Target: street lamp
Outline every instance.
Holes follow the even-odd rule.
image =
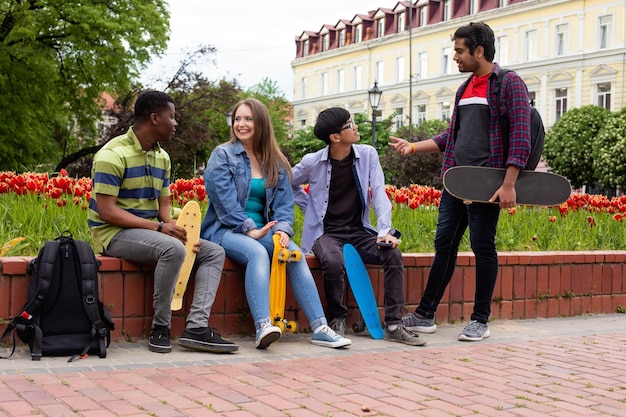
[[[375,146],[376,142],[376,123],[377,109],[380,103],[380,100],[383,92],[378,87],[376,80],[373,87],[368,92],[369,99],[370,105],[372,109],[372,146],[376,147]]]

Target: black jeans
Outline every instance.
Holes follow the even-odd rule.
[[[416,312],[426,318],[432,319],[455,269],[459,244],[468,226],[470,230],[470,245],[475,256],[476,266],[476,283],[474,307],[471,319],[486,324],[489,318],[493,293],[498,273],[498,261],[495,243],[496,232],[500,209],[497,204],[485,204],[475,203],[468,205],[447,193],[444,189],[440,202],[437,227],[435,239],[435,257],[429,275],[426,287]]]
[[[319,260],[322,267],[324,279],[324,287],[328,312],[327,316],[329,321],[335,318],[345,318],[347,314],[347,308],[345,301],[346,276],[343,253],[343,245],[348,242],[356,248],[365,264],[382,265],[384,270],[384,303],[385,325],[401,324],[404,305],[404,269],[402,253],[397,249],[385,248],[380,250],[376,244],[377,236],[363,229],[346,228],[325,233],[317,239],[313,247],[313,251]]]

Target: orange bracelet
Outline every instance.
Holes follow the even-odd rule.
[[[415,144],[413,143],[411,143],[411,147],[412,151],[411,153],[415,153],[416,151]]]

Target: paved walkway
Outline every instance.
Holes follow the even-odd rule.
[[[373,416],[626,416],[626,314],[612,314],[569,318],[504,321],[490,322],[491,338],[476,343],[460,342],[455,339],[464,324],[440,326],[436,334],[422,335],[429,343],[423,347],[410,347],[392,342],[373,340],[365,334],[349,335],[353,342],[351,348],[336,350],[311,345],[308,334],[287,334],[265,351],[255,350],[252,338],[239,338],[240,352],[233,354],[220,355],[190,351],[174,346],[172,354],[149,353],[146,340],[136,343],[116,343],[109,348],[106,360],[95,356],[69,363],[66,358],[45,357],[39,362],[32,362],[27,348],[23,347],[10,360],[0,360],[0,416],[216,416],[239,417],[257,416],[322,417]]]

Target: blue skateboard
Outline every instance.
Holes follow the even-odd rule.
[[[375,339],[382,339],[384,334],[372,285],[367,271],[356,249],[350,244],[345,244],[343,248],[344,259],[347,276],[354,296],[366,326],[371,336]],[[352,327],[355,332],[361,331],[364,329],[358,325]]]

